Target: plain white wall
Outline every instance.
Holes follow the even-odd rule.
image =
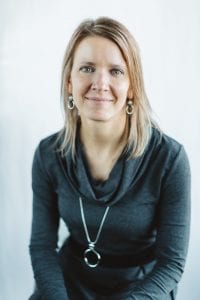
[[[32,198],[31,189],[31,167],[33,152],[40,139],[60,129],[62,125],[62,118],[59,95],[61,66],[64,51],[68,40],[72,32],[80,21],[84,18],[104,15],[116,18],[123,22],[130,29],[140,45],[147,91],[150,101],[162,128],[169,134],[184,144],[189,156],[192,172],[192,221],[190,245],[186,269],[179,288],[178,300],[195,300],[200,299],[199,275],[199,253],[200,249],[199,234],[200,227],[199,180],[200,161],[199,156],[200,141],[199,137],[200,127],[199,83],[200,67],[199,55],[200,51],[200,2],[193,0],[137,0],[124,1],[112,0],[103,0],[99,1],[89,0],[82,1],[52,0],[0,0],[0,126],[1,130],[0,139],[0,189],[1,200],[0,214],[0,299],[9,300],[20,300],[27,299],[32,290],[33,282],[28,249],[30,231]]]

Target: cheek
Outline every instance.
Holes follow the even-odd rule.
[[[79,98],[83,92],[84,93],[87,89],[89,85],[88,81],[84,79],[75,79],[73,82],[72,89],[73,95],[79,95]]]
[[[74,81],[73,84],[72,89],[72,93],[75,99],[75,100],[79,99],[80,95],[81,94],[83,89],[82,84],[78,81]]]
[[[86,93],[88,89],[87,88],[85,82],[79,80],[75,80],[73,83],[73,87],[72,92],[74,100],[74,102],[78,110],[81,109],[82,106],[84,102],[84,96]]]
[[[118,93],[122,99],[122,100],[126,101],[126,100],[128,97],[128,92],[129,86],[125,83],[118,86]]]

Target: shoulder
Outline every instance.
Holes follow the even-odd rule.
[[[61,133],[60,131],[55,133],[54,133],[40,140],[40,141],[37,148],[38,148],[42,151],[48,152],[49,151],[56,151],[54,150],[58,149],[59,142],[59,138]]]
[[[60,131],[46,137],[41,140],[40,141],[37,146],[34,154],[33,165],[37,165],[42,166],[48,169],[52,166],[56,166],[54,165],[57,164],[57,156],[59,145],[61,133]]]
[[[63,131],[61,130],[48,136],[40,140],[36,148],[36,152],[39,152],[41,156],[47,157],[50,156],[54,155],[59,152],[60,145],[62,141],[63,135]]]
[[[163,132],[161,132],[157,129],[153,128],[152,130],[152,134],[149,146],[151,149],[152,147],[164,154],[167,155],[175,156],[184,148],[182,144],[172,137]]]
[[[153,151],[156,157],[156,161],[158,162],[159,166],[163,166],[164,167],[166,171],[170,169],[174,166],[178,165],[182,168],[181,169],[185,168],[185,169],[189,170],[189,163],[188,156],[183,145],[178,141],[170,136],[162,132],[160,132],[156,129],[153,129],[152,134],[151,140],[149,144],[149,151]]]

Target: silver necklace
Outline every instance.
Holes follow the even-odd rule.
[[[95,239],[94,241],[91,241],[88,231],[85,218],[83,207],[82,199],[83,198],[79,197],[80,206],[81,216],[85,233],[88,244],[88,248],[84,251],[84,260],[88,267],[94,268],[97,267],[101,259],[101,255],[95,250],[95,246],[99,239],[100,234],[108,212],[110,207],[108,205],[105,211]],[[91,259],[91,254],[93,257],[92,262]]]

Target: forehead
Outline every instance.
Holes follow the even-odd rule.
[[[82,40],[77,47],[74,54],[74,62],[83,61],[100,60],[107,60],[111,63],[114,63],[126,65],[122,54],[120,49],[117,44],[106,38],[98,36],[93,36],[95,37],[87,37]]]

